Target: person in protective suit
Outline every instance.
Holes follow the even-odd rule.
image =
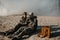
[[[15,27],[16,28],[6,31],[6,35],[14,34],[14,32],[16,32],[19,28],[23,26],[27,26],[26,20],[27,18],[27,12],[24,12],[24,17],[23,15],[20,21]]]
[[[37,29],[37,24],[38,20],[37,22],[37,16],[34,16],[34,15],[33,11],[30,16],[31,23],[33,26],[34,33]]]
[[[27,17],[27,12],[24,12],[24,20],[26,23]]]

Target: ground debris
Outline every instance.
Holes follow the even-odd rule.
[[[5,36],[0,36],[0,40],[11,40],[11,39]]]
[[[45,38],[38,37],[37,35],[34,35],[29,38],[25,40],[60,40],[60,35],[59,37],[49,38],[45,37]]]

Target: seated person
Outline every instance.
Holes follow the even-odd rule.
[[[20,21],[21,22],[17,24],[14,29],[13,29],[6,31],[6,35],[8,35],[12,34],[17,31],[20,27],[25,26],[27,25],[24,20],[24,16],[23,15]]]
[[[30,16],[30,19],[32,23],[30,24],[35,24],[33,26],[35,32],[37,28],[37,21],[38,23],[37,18],[37,16],[34,16],[34,15],[33,11]]]
[[[6,33],[7,35],[12,34],[17,31],[20,27],[25,26],[27,26],[29,22],[28,21],[27,16],[27,12],[24,12],[24,17],[23,15],[20,21],[21,22],[17,24],[14,29],[13,29],[6,31]]]

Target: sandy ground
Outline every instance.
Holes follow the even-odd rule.
[[[21,16],[8,16],[4,17],[0,17],[0,32],[4,32],[15,27],[19,22],[21,18]],[[38,25],[43,25],[43,24],[47,25],[54,24],[60,24],[60,17],[53,17],[41,16],[42,17],[38,17]],[[60,36],[52,38],[41,38],[37,36],[37,33],[36,35],[32,35],[32,36],[24,40],[60,40]],[[11,40],[11,39],[5,36],[0,36],[0,40]],[[51,20],[52,20],[52,21],[51,22]]]
[[[11,39],[5,36],[1,36],[0,34],[0,40],[11,40]]]
[[[22,39],[25,40],[60,40],[60,35],[59,37],[49,38],[45,37],[45,38],[38,37],[37,34],[36,35],[32,35],[32,36],[26,39]],[[11,40],[11,39],[5,36],[0,36],[0,40]]]
[[[59,37],[49,38],[45,37],[45,38],[38,37],[37,35],[34,35],[29,38],[25,40],[60,40],[60,35]]]

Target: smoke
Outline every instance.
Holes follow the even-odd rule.
[[[27,12],[34,12],[35,13],[35,15],[40,15],[40,16],[60,16],[60,10],[59,10],[60,0],[1,0],[0,6],[2,6],[3,7],[2,10],[0,10],[0,12],[2,12],[0,13],[1,16],[1,13],[2,13],[3,16],[5,13],[7,13],[7,15],[12,14],[12,13],[14,14],[13,12],[19,11],[19,12],[24,12],[24,11],[27,11]],[[6,9],[6,12],[3,11]],[[8,12],[8,9],[10,13],[7,13]],[[6,8],[4,9],[4,8]]]
[[[7,10],[4,8],[0,8],[0,14],[1,16],[6,15],[7,15]]]

